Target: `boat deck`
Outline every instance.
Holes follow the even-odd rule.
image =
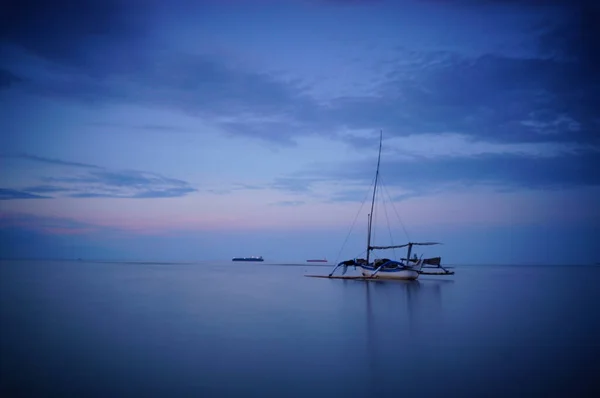
[[[384,279],[376,277],[352,276],[345,276],[335,275],[331,276],[325,275],[303,275],[306,277],[318,278],[333,279],[354,280],[361,281],[365,281],[388,282],[388,281],[395,282],[404,282],[404,283],[413,281],[415,280],[399,279]]]
[[[320,278],[333,279],[356,280],[377,280],[379,281],[384,280],[388,281],[389,280],[394,281],[394,279],[383,279],[375,277],[354,276],[338,275],[331,275],[333,276],[325,275],[304,275],[305,277]],[[450,275],[454,275],[454,271],[440,272],[426,272],[420,271],[419,274],[424,275],[436,275],[441,276]],[[398,281],[404,281],[406,280],[398,279]]]
[[[375,278],[369,278],[361,276],[345,276],[335,275],[331,276],[327,275],[303,275],[306,277],[320,278],[335,279],[357,280],[372,279],[377,279]]]

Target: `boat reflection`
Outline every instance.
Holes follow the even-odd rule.
[[[454,285],[454,280],[418,280],[414,281],[403,281],[391,283],[370,281],[364,284],[366,299],[366,316],[369,323],[379,322],[386,325],[386,332],[393,325],[395,334],[405,334],[408,330],[408,335],[413,337],[421,334],[437,323],[443,321],[443,302],[442,291],[450,289]]]
[[[372,384],[372,388],[376,388],[382,374],[388,371],[390,366],[398,366],[398,361],[416,355],[419,348],[427,347],[428,341],[433,342],[440,339],[439,331],[443,329],[443,295],[451,290],[454,280],[433,280],[425,279],[421,280],[400,282],[383,282],[371,281],[364,283],[366,306],[366,357]]]

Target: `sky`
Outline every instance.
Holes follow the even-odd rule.
[[[600,61],[597,2],[513,0],[168,0],[60,0],[55,2],[25,0],[4,2],[0,10],[0,257],[113,259],[181,261],[228,260],[234,256],[262,255],[269,261],[297,261],[325,257],[331,261],[359,256],[366,247],[367,218],[381,131],[383,145],[373,245],[433,240],[444,244],[418,251],[427,257],[440,255],[446,264],[586,264],[600,261],[596,248],[600,234]]]

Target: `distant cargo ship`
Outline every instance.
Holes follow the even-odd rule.
[[[325,259],[308,259],[310,260],[306,260],[306,262],[313,263],[325,263],[329,261]]]
[[[231,260],[234,261],[249,261],[260,262],[264,261],[263,257],[261,256],[257,257],[254,256],[250,257],[235,257]]]

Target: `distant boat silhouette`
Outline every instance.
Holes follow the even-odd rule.
[[[241,261],[256,262],[260,262],[264,261],[264,260],[262,256],[257,257],[253,256],[251,257],[235,257],[231,260],[234,261]]]
[[[326,259],[309,259],[307,260],[306,261],[306,262],[311,263],[325,263],[329,261]]]

